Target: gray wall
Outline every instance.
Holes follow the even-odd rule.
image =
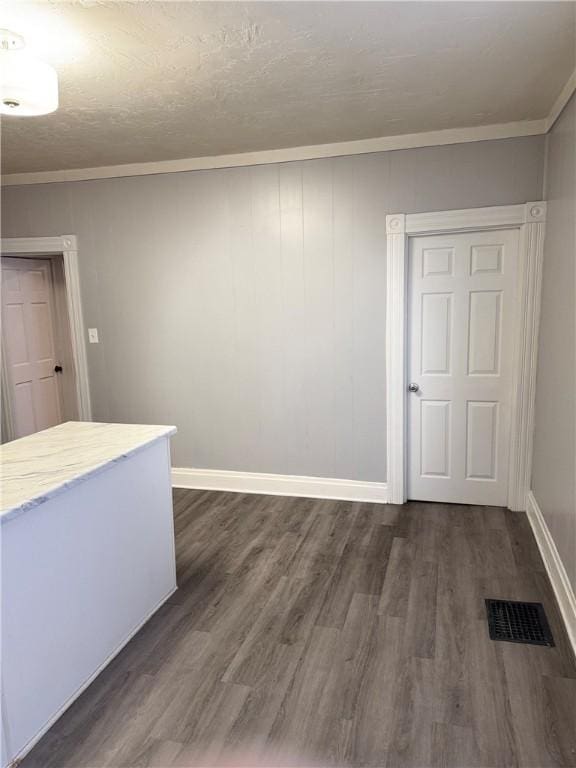
[[[99,420],[177,424],[173,463],[181,466],[334,477],[382,482],[386,477],[385,348],[386,212],[409,212],[520,203],[541,198],[544,140],[539,136],[274,165],[121,179],[6,188],[3,196],[4,236],[78,235],[86,324],[100,328],[101,345],[88,347],[94,417]]]
[[[573,586],[576,590],[576,258],[576,96],[570,102],[547,138],[547,168],[546,197],[548,201],[547,230],[545,246],[536,400],[536,421],[532,489],[556,544]]]

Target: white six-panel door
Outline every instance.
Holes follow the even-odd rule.
[[[5,360],[5,367],[8,381],[13,433],[15,439],[58,424],[62,421],[57,375],[54,370],[57,362],[55,344],[53,294],[50,261],[46,259],[14,258],[2,257],[2,332]]]
[[[409,347],[408,382],[416,391],[408,392],[408,434],[409,438],[408,499],[472,504],[507,505],[510,407],[512,385],[514,324],[516,320],[518,240],[518,229],[418,237],[410,239],[409,296]]]

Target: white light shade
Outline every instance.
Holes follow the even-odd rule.
[[[0,53],[0,113],[15,116],[30,116],[47,114],[54,111],[58,108],[58,80],[56,71],[49,65],[32,57],[24,50],[5,51],[3,49]]]

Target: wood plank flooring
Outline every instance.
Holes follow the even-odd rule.
[[[23,768],[188,768],[192,766],[356,766],[401,767],[576,766],[576,670],[546,575],[525,515],[495,508],[413,503],[400,506],[192,491],[175,491],[175,521],[179,589],[43,738],[23,762]],[[485,597],[543,601],[557,645],[553,648],[492,642],[488,637],[483,601]]]

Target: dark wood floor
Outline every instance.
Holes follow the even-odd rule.
[[[22,765],[26,768],[185,767],[203,765],[248,766],[476,766],[576,766],[576,671],[544,569],[525,515],[494,508],[412,503],[402,507],[369,504],[189,491],[174,492],[179,589],[38,744]],[[552,648],[492,642],[488,637],[482,600],[488,597],[543,601],[558,645]]]

